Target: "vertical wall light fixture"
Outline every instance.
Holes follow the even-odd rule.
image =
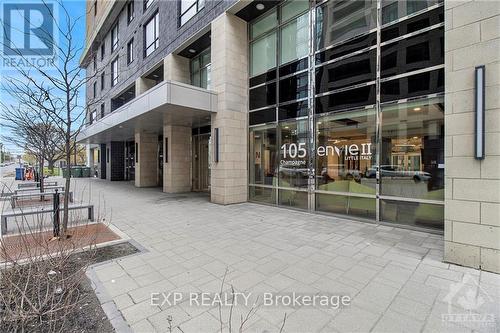
[[[485,65],[475,67],[475,159],[480,160],[485,159]]]
[[[215,128],[214,131],[214,137],[215,135],[214,142],[214,162],[218,163],[219,161],[219,128]]]

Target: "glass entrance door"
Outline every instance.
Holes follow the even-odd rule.
[[[134,180],[135,178],[135,142],[133,141],[127,141],[125,147],[125,180]]]
[[[201,135],[194,135],[192,141],[192,191],[209,191],[210,185],[210,169],[209,158],[210,154],[209,150],[210,144],[210,134],[203,134]]]

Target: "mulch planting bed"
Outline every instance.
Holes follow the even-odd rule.
[[[45,253],[47,248],[52,249],[56,252],[61,246],[67,247],[82,248],[89,245],[94,245],[120,239],[109,227],[102,223],[90,223],[78,226],[69,227],[67,233],[72,237],[63,241],[51,241],[53,234],[52,230],[40,232],[32,232],[27,234],[6,236],[2,239],[7,253],[0,253],[0,262],[5,261],[6,254],[11,258],[22,259],[34,254]]]
[[[85,333],[89,332],[110,333],[115,331],[104,312],[89,280],[84,273],[82,269],[84,261],[86,266],[118,258],[140,252],[131,244],[126,242],[99,248],[93,248],[87,251],[73,253],[67,257],[63,268],[53,268],[56,272],[52,272],[51,261],[42,261],[46,264],[48,274],[52,274],[56,279],[76,274],[80,277],[77,281],[77,290],[72,297],[77,297],[76,306],[65,311],[64,323],[61,332],[76,333]],[[70,239],[49,241],[52,236],[52,231],[43,232],[27,236],[14,235],[3,238],[10,255],[16,255],[21,257],[27,253],[24,249],[28,245],[35,248],[43,242],[47,242],[55,249],[63,243],[70,242],[77,248],[81,248],[91,244],[98,244],[121,238],[110,230],[105,224],[96,223],[68,228],[68,234],[72,235]],[[11,270],[17,274],[11,276],[16,285],[24,286],[28,278],[27,270]],[[49,332],[53,331],[49,325],[43,322],[37,324],[36,328],[24,328],[23,332]],[[6,305],[2,303],[3,296],[0,300],[0,332],[13,332],[12,327],[5,323],[1,309]],[[5,293],[9,285],[0,281],[0,293]],[[55,282],[55,285],[47,284],[47,293],[51,292],[55,286],[59,286],[62,282]],[[43,281],[39,285],[44,286],[47,281]],[[4,270],[0,275],[9,273]],[[40,293],[45,294],[43,287]]]

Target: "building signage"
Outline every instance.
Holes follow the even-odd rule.
[[[318,146],[316,150],[316,155],[321,157],[328,156],[334,156],[343,157],[343,159],[347,161],[368,160],[372,160],[372,142],[356,144],[348,144],[340,146],[332,145]],[[282,159],[280,162],[281,165],[300,165],[297,163],[293,163],[288,159],[293,159],[297,158],[302,159],[307,156],[307,151],[305,143],[293,143],[289,144],[283,144],[281,147]],[[305,166],[305,161],[292,161],[295,162],[302,162]]]

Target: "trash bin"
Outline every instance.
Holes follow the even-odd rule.
[[[61,169],[62,171],[63,178],[67,178],[67,172],[66,168],[63,168]]]
[[[82,177],[90,177],[91,175],[91,168],[89,167],[82,167]]]
[[[15,174],[15,180],[24,180],[25,170],[24,168],[15,168],[16,173]]]
[[[82,168],[78,166],[75,166],[71,168],[71,177],[77,178],[81,178],[82,176]]]

